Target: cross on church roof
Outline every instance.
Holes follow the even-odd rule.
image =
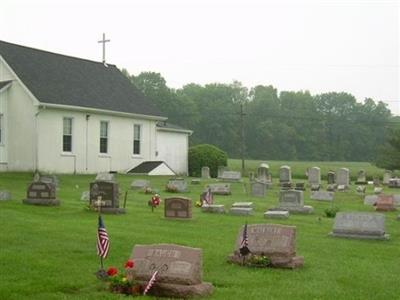
[[[103,61],[102,59],[103,64],[106,64],[105,57],[105,44],[106,42],[110,42],[110,40],[106,40],[105,35],[105,33],[103,33],[103,39],[99,41],[98,42],[98,43],[102,43],[103,45]]]

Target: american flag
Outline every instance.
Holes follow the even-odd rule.
[[[241,242],[239,251],[242,256],[245,256],[250,253],[250,251],[248,247],[248,240],[247,225],[247,221],[246,223],[243,230],[243,234]]]
[[[108,254],[110,244],[108,235],[102,219],[100,215],[98,221],[97,245],[97,255],[103,258],[106,258]]]
[[[146,295],[147,293],[151,288],[156,280],[156,277],[158,273],[158,271],[155,271],[149,281],[145,288],[145,289],[143,293],[143,295]]]
[[[208,188],[206,194],[204,195],[204,199],[207,205],[213,204],[213,195],[210,188]]]

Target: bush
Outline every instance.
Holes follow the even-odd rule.
[[[190,176],[197,177],[201,177],[201,168],[207,165],[210,169],[210,176],[214,178],[217,177],[218,171],[218,166],[227,166],[227,160],[228,158],[226,153],[213,145],[205,144],[194,146],[189,149],[189,172]]]
[[[330,218],[334,218],[336,215],[336,214],[339,210],[339,208],[337,207],[333,207],[325,209],[325,212],[324,210],[326,217]]]

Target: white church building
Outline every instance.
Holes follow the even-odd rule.
[[[92,173],[113,171],[125,172],[144,162],[153,161],[162,161],[178,174],[188,174],[188,142],[191,131],[166,123],[167,118],[113,65],[58,54],[0,41],[0,171],[37,171],[49,173]]]

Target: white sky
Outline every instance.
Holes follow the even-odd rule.
[[[280,90],[308,90],[314,93],[334,91],[345,91],[353,94],[360,102],[366,97],[387,102],[392,112],[400,115],[400,46],[400,22],[399,18],[400,0],[207,0],[58,0],[0,0],[0,40],[6,41],[59,53],[101,61],[101,45],[97,43],[104,31],[111,42],[107,46],[106,56],[108,62],[127,69],[131,74],[138,74],[143,71],[156,71],[162,74],[170,87],[178,88],[187,83],[231,82],[236,79],[249,87],[259,84],[273,85]]]

